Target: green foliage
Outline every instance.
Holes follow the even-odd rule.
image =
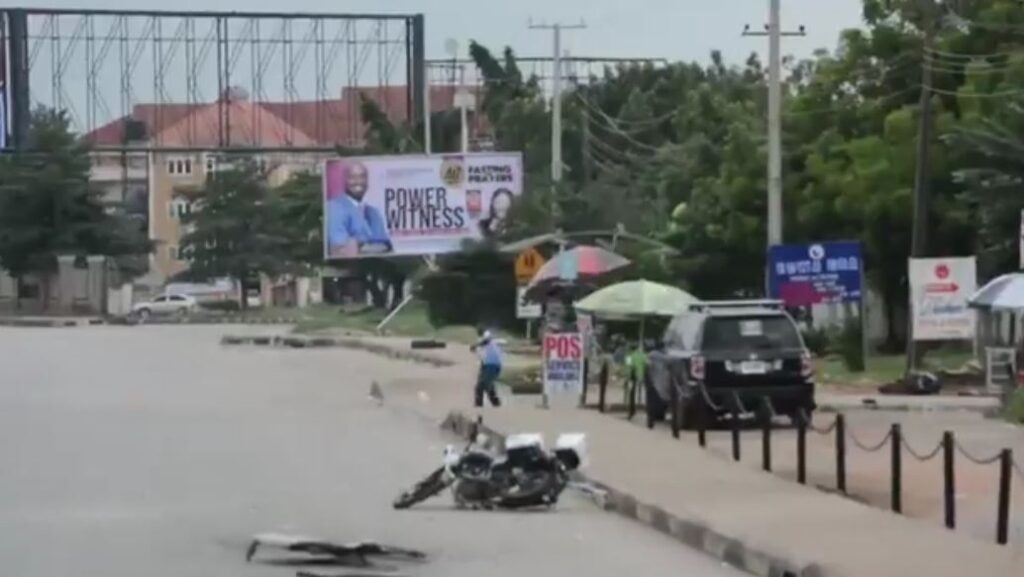
[[[45,276],[55,268],[57,255],[83,256],[92,254],[109,256],[121,263],[124,272],[133,273],[139,272],[135,257],[148,253],[152,246],[140,229],[118,211],[117,205],[104,205],[101,193],[89,182],[90,164],[88,151],[71,131],[66,113],[40,108],[32,113],[28,147],[32,152],[9,154],[0,158],[0,266],[16,278],[35,273]]]
[[[814,355],[819,357],[823,356],[829,352],[830,333],[826,327],[810,327],[801,331],[804,343],[808,350]]]
[[[261,273],[273,277],[299,268],[300,264],[292,257],[295,244],[282,220],[282,200],[268,185],[265,174],[254,162],[239,159],[227,169],[218,171],[209,176],[203,186],[196,188],[184,188],[176,192],[178,196],[190,203],[191,209],[181,220],[186,231],[180,242],[181,253],[189,262],[189,268],[180,275],[183,279],[203,281],[226,277],[241,282]],[[241,302],[244,309],[245,301],[244,295]]]
[[[865,364],[862,327],[859,319],[848,319],[843,325],[833,332],[830,336],[829,350],[839,356],[842,360],[847,371],[856,373],[865,371]]]
[[[1004,410],[1004,415],[1007,420],[1013,423],[1024,425],[1024,388],[1018,386],[1011,394]]]

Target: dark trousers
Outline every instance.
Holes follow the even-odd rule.
[[[475,388],[475,407],[482,407],[484,395],[486,394],[492,406],[496,407],[500,406],[500,400],[496,392],[496,381],[501,371],[501,367],[497,365],[481,365],[479,370],[477,382]]]

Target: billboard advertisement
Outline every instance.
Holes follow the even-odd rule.
[[[976,261],[974,256],[964,257],[910,259],[909,270],[911,305],[913,319],[912,328],[914,340],[969,340],[975,336],[975,324],[974,311],[968,307],[968,301],[976,289]]]
[[[465,240],[480,240],[496,236],[503,231],[513,199],[522,193],[522,158],[520,153],[476,153],[463,155],[418,155],[338,158],[326,161],[323,172],[325,258],[340,259],[380,256],[430,255],[458,251]]]
[[[860,243],[847,241],[818,243],[806,245],[773,245],[769,252],[769,283],[771,297],[784,301],[787,306],[811,306],[816,304],[850,302],[859,302],[862,297],[863,260]]]

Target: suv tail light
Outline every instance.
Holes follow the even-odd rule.
[[[698,381],[702,381],[705,377],[705,360],[701,355],[696,355],[691,358],[689,363],[690,375],[691,378]]]
[[[807,353],[803,353],[801,360],[801,375],[806,378],[810,377],[814,374],[815,370],[814,363],[812,357]]]

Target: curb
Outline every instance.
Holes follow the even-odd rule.
[[[226,335],[221,338],[221,345],[243,346],[248,345],[299,348],[344,348],[363,351],[385,357],[430,365],[437,368],[455,366],[454,362],[449,360],[417,352],[400,350],[383,345],[368,343],[357,338],[329,337],[275,336],[248,336]]]
[[[1001,406],[998,399],[993,398],[991,403],[981,404],[932,403],[928,402],[916,403],[909,403],[903,402],[890,404],[875,402],[861,402],[839,403],[819,402],[817,410],[827,413],[862,411],[878,411],[924,413],[953,413],[960,412],[986,414],[999,410]]]
[[[719,559],[734,567],[760,577],[821,577],[825,574],[818,563],[783,558],[743,542],[743,538],[731,537],[710,526],[705,520],[680,516],[669,512],[655,505],[644,502],[635,496],[618,490],[593,479],[585,480],[601,490],[591,497],[595,504],[604,511],[613,512],[651,527],[678,540],[686,545]],[[451,411],[441,424],[442,429],[448,429],[462,436],[466,436],[477,426],[475,421],[459,411]],[[498,445],[503,443],[504,435],[491,429],[485,425],[480,425],[480,431],[497,440]]]
[[[230,317],[201,317],[167,318],[151,317],[143,323],[137,321],[133,324],[152,325],[175,325],[179,324],[200,325],[234,324],[251,325],[290,325],[297,324],[302,320],[297,318],[288,317],[249,318],[232,316]]]
[[[24,328],[59,328],[76,327],[86,325],[96,325],[103,324],[103,319],[27,319],[7,318],[5,319],[0,319],[0,326]]]

